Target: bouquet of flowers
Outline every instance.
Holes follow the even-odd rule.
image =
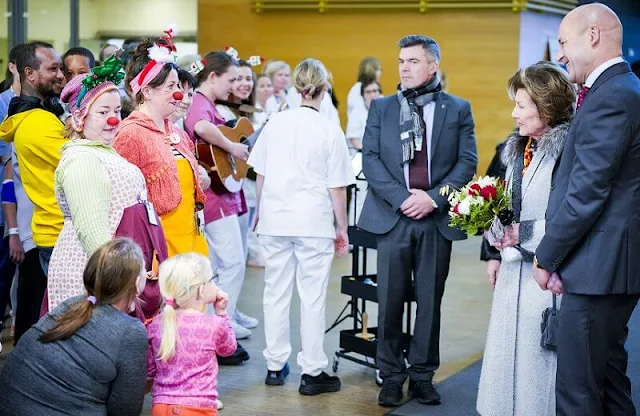
[[[510,195],[506,187],[506,183],[498,178],[487,176],[482,177],[474,177],[472,181],[459,190],[448,185],[440,188],[440,194],[447,197],[450,205],[449,216],[449,225],[463,231],[469,236],[474,236],[494,228],[511,224],[513,220],[513,213],[510,208],[511,200]],[[499,234],[502,229],[494,230]],[[500,221],[495,221],[496,217]]]

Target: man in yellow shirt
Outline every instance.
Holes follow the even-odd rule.
[[[0,126],[0,138],[5,141],[14,143],[20,169],[23,185],[27,195],[34,205],[34,212],[32,222],[33,240],[38,247],[43,270],[47,275],[49,258],[63,225],[63,217],[57,204],[54,189],[54,173],[60,159],[61,148],[67,140],[63,136],[63,125],[59,118],[63,111],[57,99],[65,83],[60,56],[50,44],[36,41],[28,44],[17,56],[16,64],[21,80],[21,95],[12,99],[9,106],[8,117]]]

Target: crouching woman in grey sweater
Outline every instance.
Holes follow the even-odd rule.
[[[24,334],[9,357],[0,374],[0,414],[6,416],[31,415],[83,415],[113,415],[124,416],[140,414],[145,393],[147,340],[145,328],[139,320],[127,315],[135,300],[138,286],[145,283],[141,278],[144,268],[142,250],[129,239],[114,239],[96,250],[88,261],[83,277],[87,295],[69,298],[44,317]]]

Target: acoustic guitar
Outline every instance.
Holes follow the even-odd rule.
[[[240,191],[249,167],[246,162],[240,159],[236,159],[233,155],[214,145],[204,142],[196,143],[195,153],[199,163],[208,173],[211,180],[211,189],[218,193],[226,191],[232,192],[236,192]],[[250,151],[254,144],[261,129],[255,132],[251,123],[246,117],[240,117],[233,128],[225,125],[218,126],[223,135],[231,141],[235,143],[240,143],[248,145]]]

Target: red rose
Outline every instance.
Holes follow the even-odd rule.
[[[460,214],[459,211],[459,203],[455,205],[452,210],[453,212],[454,213],[458,215]]]
[[[470,196],[474,196],[479,194],[481,192],[481,188],[479,184],[475,183],[471,185],[470,184],[469,190],[468,192]]]
[[[494,199],[497,195],[497,190],[495,186],[491,185],[487,185],[480,190],[480,194],[485,200]]]

